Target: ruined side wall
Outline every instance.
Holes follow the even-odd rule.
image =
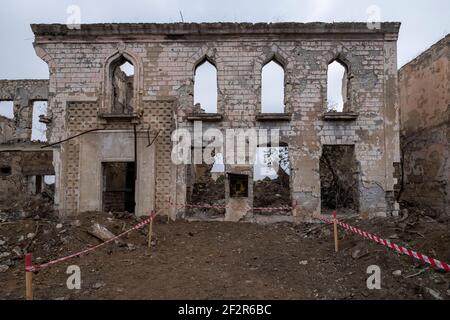
[[[109,57],[122,53],[130,54],[139,64],[136,79],[139,87],[136,111],[141,112],[147,104],[161,107],[150,120],[156,123],[171,121],[172,108],[176,108],[175,127],[192,130],[193,124],[186,119],[193,107],[193,81],[195,65],[207,56],[217,66],[218,86],[218,112],[224,117],[221,122],[205,124],[203,128],[213,127],[223,130],[227,128],[281,128],[283,140],[289,144],[292,169],[292,198],[300,203],[296,216],[309,216],[320,211],[320,192],[319,161],[322,144],[354,144],[360,171],[360,194],[361,208],[364,215],[384,213],[389,209],[385,193],[393,191],[393,163],[398,158],[398,127],[396,91],[396,39],[398,26],[385,26],[383,30],[370,33],[364,24],[357,25],[349,24],[343,31],[334,25],[283,25],[283,29],[266,24],[260,29],[247,24],[219,25],[198,25],[190,32],[190,25],[175,24],[167,26],[149,25],[82,26],[81,37],[75,30],[65,34],[58,31],[58,27],[33,27],[38,33],[35,44],[36,53],[50,65],[50,115],[52,119],[51,142],[69,137],[67,105],[71,101],[92,101],[101,109],[104,101],[105,69]],[[340,54],[349,62],[352,72],[352,101],[354,109],[358,114],[357,120],[331,122],[322,120],[321,116],[326,107],[327,63]],[[285,90],[286,112],[293,114],[290,122],[259,123],[255,117],[260,111],[261,68],[274,56],[281,62],[285,70]],[[164,166],[155,168],[158,175],[156,180],[166,184],[163,189],[156,188],[161,194],[159,199],[170,197],[180,203],[186,202],[186,166],[172,167],[170,157],[170,135],[163,141],[158,139],[157,144],[167,148],[163,154],[156,152]],[[62,175],[75,175],[77,171],[61,170]],[[393,94],[386,91],[388,86],[394,86]],[[67,195],[67,203],[77,201],[69,199],[73,195]],[[62,179],[59,186],[64,191],[65,185]],[[64,162],[65,156],[61,155],[58,161]],[[149,28],[147,33],[140,29]]]
[[[14,140],[31,140],[32,114],[33,101],[40,100],[48,100],[48,80],[0,80],[0,100],[12,100],[14,104],[14,119],[12,120],[0,117],[0,125],[2,129],[0,133],[0,143],[2,143]]]
[[[449,128],[450,118],[450,66],[449,62],[450,54],[450,35],[447,36],[415,59],[400,69],[399,74],[400,81],[401,121],[401,144],[403,153],[404,175],[402,199],[416,206],[428,209],[432,208],[439,214],[450,215],[450,188],[449,184],[450,172],[449,146],[450,132]]]
[[[16,195],[28,192],[28,183],[29,177],[36,175],[54,175],[52,163],[52,151],[40,149],[41,143],[31,142],[33,100],[48,100],[48,80],[0,80],[0,100],[9,100],[13,101],[14,119],[8,119],[0,116],[0,168],[6,171],[10,169],[9,173],[0,174],[0,201],[9,200],[13,199]]]

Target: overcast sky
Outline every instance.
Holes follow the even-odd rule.
[[[375,5],[379,7],[382,21],[398,21],[402,22],[398,47],[398,57],[400,66],[407,62],[450,32],[450,0],[424,0],[418,1],[396,0],[311,0],[307,1],[297,0],[226,0],[172,0],[60,0],[2,0],[0,12],[0,78],[18,79],[23,78],[48,78],[48,70],[46,64],[37,58],[32,47],[33,35],[29,26],[32,23],[66,23],[68,17],[67,8],[71,5],[78,5],[81,9],[81,23],[110,22],[181,22],[180,10],[186,22],[283,22],[287,21],[300,22],[322,21],[326,22],[359,21],[367,21],[369,15],[367,11],[370,6]]]

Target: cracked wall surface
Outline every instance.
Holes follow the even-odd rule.
[[[449,183],[450,173],[449,147],[450,133],[449,129],[450,115],[450,66],[449,62],[450,54],[450,35],[448,35],[399,70],[399,85],[401,108],[401,144],[403,156],[403,187],[401,193],[401,199],[421,208],[434,210],[439,214],[450,215],[450,187]]]
[[[355,146],[355,155],[360,171],[359,209],[363,216],[389,214],[397,209],[390,195],[394,187],[394,164],[400,161],[396,48],[399,23],[382,23],[379,30],[369,30],[365,23],[270,23],[176,23],[172,24],[104,24],[84,25],[78,30],[68,30],[65,25],[31,25],[35,36],[34,46],[37,53],[50,67],[48,116],[51,120],[50,142],[56,142],[95,127],[111,134],[118,130],[128,133],[132,144],[133,124],[136,124],[138,141],[146,141],[147,136],[157,137],[154,149],[138,165],[142,172],[155,172],[156,185],[144,185],[147,190],[138,202],[142,201],[140,214],[151,208],[162,208],[168,200],[186,204],[186,187],[187,165],[172,165],[170,157],[171,147],[170,134],[174,128],[186,128],[192,132],[194,125],[188,118],[194,112],[193,83],[195,66],[206,58],[217,67],[218,91],[218,121],[203,121],[203,129],[216,128],[223,131],[230,128],[276,128],[281,130],[281,139],[288,145],[291,167],[291,198],[299,204],[293,212],[294,219],[307,220],[320,211],[320,185],[319,162],[323,145],[348,144]],[[84,155],[79,145],[81,140],[74,140],[54,150],[57,179],[57,204],[60,211],[79,212],[85,200],[79,191],[85,187],[78,177]],[[336,56],[349,63],[351,78],[351,109],[357,115],[350,120],[327,120],[323,118],[326,107],[327,66]],[[134,85],[134,117],[118,119],[106,116],[111,112],[108,66],[122,55],[135,66]],[[285,73],[285,120],[258,121],[261,110],[261,71],[263,66],[274,58],[283,66]],[[253,205],[251,197],[246,201],[230,202],[229,214],[235,221],[243,216],[241,212],[237,217],[235,210],[245,211]],[[242,172],[242,168],[229,165],[226,172]],[[173,218],[184,211],[171,209],[169,213]],[[138,148],[138,155],[147,152],[144,145]],[[87,165],[83,171],[96,172],[94,167]],[[98,157],[88,159],[93,163],[101,161]]]

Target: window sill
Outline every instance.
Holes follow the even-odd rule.
[[[258,113],[256,116],[256,120],[259,121],[291,121],[292,115],[291,113]]]
[[[97,117],[106,122],[125,122],[138,123],[139,116],[138,115],[134,113],[130,114],[126,114],[106,113],[102,113],[98,115],[99,116]]]
[[[358,114],[353,112],[326,112],[322,114],[322,119],[325,121],[353,121],[357,119],[358,118]]]
[[[193,113],[187,116],[187,118],[188,121],[197,121],[214,122],[218,122],[222,121],[223,117],[223,115],[218,113]]]

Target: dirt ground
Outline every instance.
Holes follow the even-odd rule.
[[[52,266],[33,275],[35,299],[440,299],[450,299],[450,273],[429,268],[419,262],[340,229],[340,252],[334,254],[332,226],[321,224],[304,224],[296,225],[287,223],[264,225],[245,223],[168,221],[161,217],[154,224],[155,237],[151,248],[147,249],[147,228],[129,234],[122,245],[112,243],[90,254]],[[23,252],[33,252],[34,263],[42,263],[101,242],[86,231],[97,221],[116,234],[140,221],[131,215],[115,215],[104,213],[91,213],[78,216],[76,220],[59,221],[51,217],[21,216],[13,217],[0,212],[0,265],[5,266],[0,274],[0,299],[24,299],[24,281]],[[448,223],[439,223],[426,216],[416,214],[397,218],[362,220],[355,218],[344,219],[353,225],[380,235],[446,262],[450,261],[450,231]],[[69,290],[66,285],[68,265],[78,265],[81,269],[81,290]],[[369,290],[365,282],[369,276],[366,272],[370,264],[381,267],[381,290]]]

